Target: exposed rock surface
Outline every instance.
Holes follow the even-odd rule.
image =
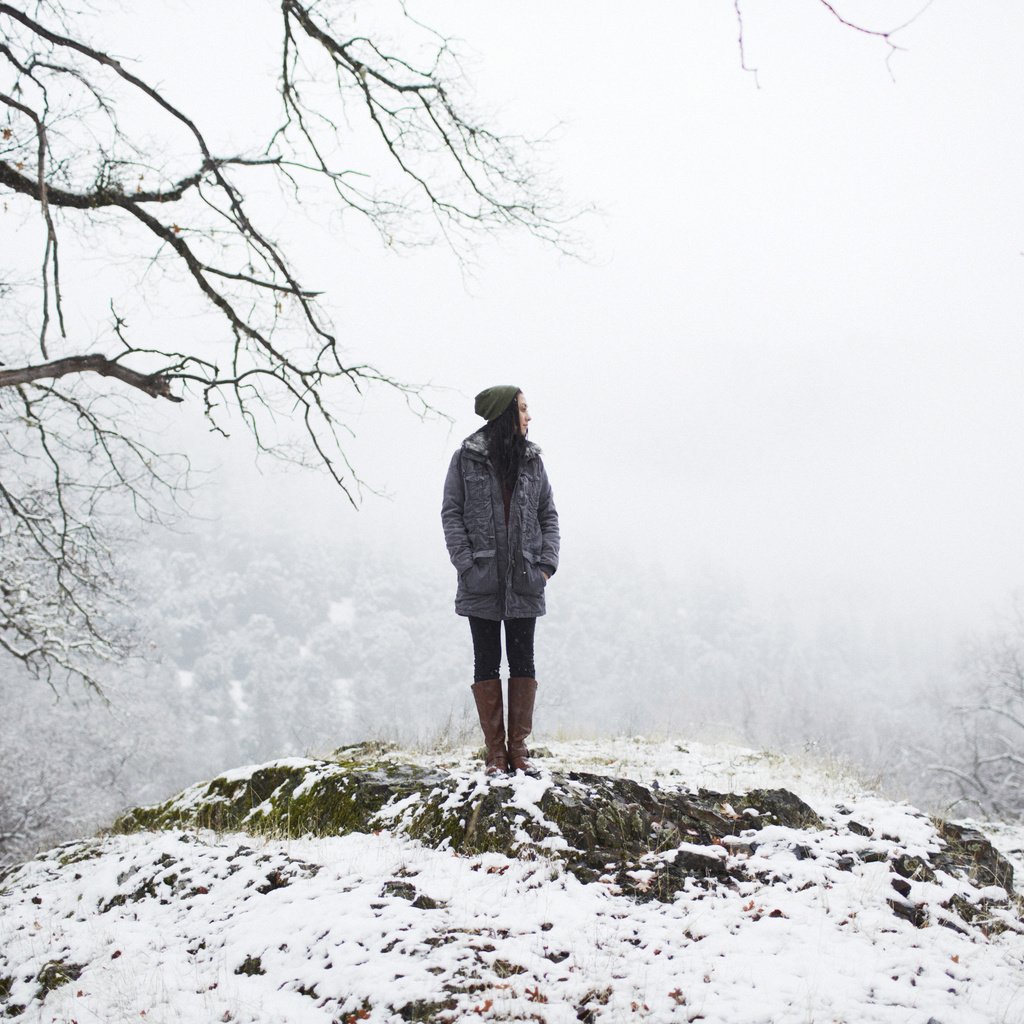
[[[819,859],[846,871],[859,862],[886,862],[892,871],[892,911],[922,926],[935,919],[952,927],[1002,928],[1006,924],[986,913],[992,892],[979,905],[926,908],[915,896],[915,883],[934,881],[937,871],[962,878],[981,890],[995,885],[1005,893],[996,903],[1014,899],[1012,866],[980,832],[954,823],[915,818],[926,827],[927,839],[875,834],[840,806],[825,820],[796,795],[784,789],[756,789],[744,794],[714,792],[579,772],[553,772],[540,778],[490,779],[478,772],[452,771],[403,761],[383,748],[368,744],[338,750],[332,760],[291,759],[239,770],[187,789],[163,804],[131,810],[116,821],[114,832],[191,827],[286,836],[331,836],[388,829],[460,854],[501,853],[507,856],[554,858],[582,882],[603,881],[636,898],[670,901],[686,882],[702,884],[779,877],[778,858],[767,868],[758,849],[784,847],[796,860]]]

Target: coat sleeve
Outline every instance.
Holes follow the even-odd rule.
[[[464,523],[465,490],[461,467],[460,451],[456,451],[450,463],[444,486],[441,515],[447,549],[452,563],[461,574],[473,565],[473,549]]]
[[[552,573],[558,569],[560,543],[559,520],[553,497],[552,489],[545,469],[543,469],[540,495],[537,514],[542,536],[542,548],[539,563],[551,567]]]

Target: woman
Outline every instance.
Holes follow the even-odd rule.
[[[558,567],[559,543],[558,517],[539,447],[526,439],[530,417],[525,396],[514,386],[494,386],[483,391],[475,398],[475,411],[488,422],[465,440],[452,457],[444,487],[442,522],[449,555],[459,575],[455,611],[469,618],[474,650],[474,695],[486,746],[486,770],[489,775],[507,771],[533,772],[525,741],[531,730],[537,683],[534,666],[534,630],[537,617],[545,613],[545,586]],[[504,626],[509,675],[507,749],[500,675],[502,622]]]

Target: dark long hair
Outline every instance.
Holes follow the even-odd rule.
[[[489,459],[496,470],[506,492],[511,493],[515,486],[526,451],[526,439],[520,431],[518,402],[521,392],[517,392],[513,399],[501,414],[482,428],[487,441]]]

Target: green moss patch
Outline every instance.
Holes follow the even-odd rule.
[[[362,744],[337,751],[334,759],[280,761],[223,776],[189,789],[162,804],[130,810],[113,825],[116,832],[128,833],[144,829],[206,828],[278,837],[331,836],[387,830],[407,835],[429,846],[468,855],[493,852],[512,857],[542,857],[557,861],[584,882],[602,880],[639,899],[669,900],[689,880],[710,886],[726,879],[745,879],[744,859],[729,851],[754,852],[760,831],[769,825],[791,829],[807,838],[793,837],[791,849],[797,860],[820,855],[815,835],[838,831],[848,836],[848,848],[835,856],[844,870],[858,861],[890,861],[894,879],[927,880],[938,869],[961,874],[980,886],[997,884],[1012,895],[1012,868],[980,833],[959,825],[937,822],[937,841],[943,846],[932,858],[907,854],[888,842],[866,841],[859,831],[838,821],[828,824],[807,804],[787,789],[763,789],[737,794],[644,785],[632,780],[578,772],[553,773],[539,786],[532,780],[489,779],[477,772],[461,772],[407,762],[382,745]],[[263,892],[289,884],[287,878],[268,877]]]

